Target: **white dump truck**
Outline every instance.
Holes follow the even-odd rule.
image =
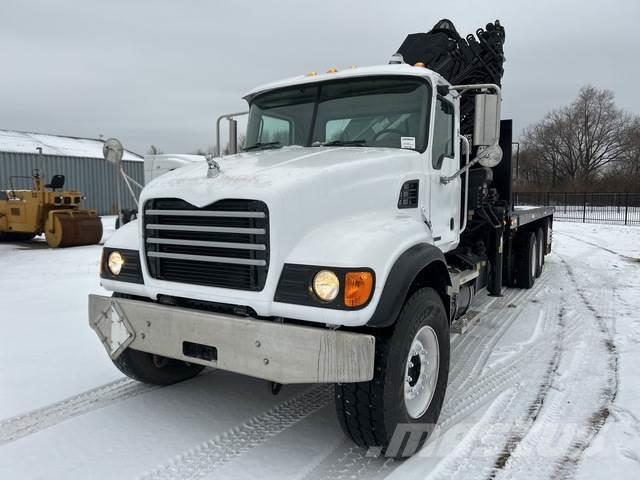
[[[249,107],[245,150],[169,172],[148,184],[141,193],[139,218],[119,229],[105,245],[101,263],[101,283],[113,296],[89,296],[89,321],[116,366],[129,377],[151,384],[171,384],[197,375],[206,366],[268,380],[273,384],[334,383],[337,412],[342,428],[359,445],[387,448],[398,431],[420,432],[416,445],[422,444],[437,422],[447,389],[452,322],[461,320],[479,291],[500,295],[504,286],[530,288],[542,270],[544,257],[551,249],[552,209],[513,207],[511,199],[511,122],[500,120],[503,30],[498,21],[477,32],[478,40],[462,39],[448,21],[442,21],[430,33],[409,35],[389,64],[299,76],[253,89],[244,97]]]

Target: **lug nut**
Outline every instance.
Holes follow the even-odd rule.
[[[256,340],[255,343],[256,348],[259,348],[261,346],[261,342],[258,340]]]
[[[268,365],[269,364],[269,360],[268,358],[264,358],[263,362],[264,362],[265,365]]]

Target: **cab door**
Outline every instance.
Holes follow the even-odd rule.
[[[430,197],[429,208],[431,227],[435,245],[445,252],[457,247],[459,236],[460,210],[460,189],[461,181],[459,177],[445,185],[440,178],[452,175],[459,169],[460,163],[459,159],[458,122],[455,105],[452,100],[438,95],[435,102],[435,110],[432,130],[431,159],[427,158],[427,169],[430,179]]]

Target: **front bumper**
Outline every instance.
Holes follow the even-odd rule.
[[[89,322],[113,360],[128,348],[282,383],[343,383],[367,381],[373,379],[375,348],[375,339],[371,335],[279,323],[242,317],[210,313],[136,300],[89,295]],[[195,358],[189,346],[197,344],[216,354],[213,359]]]

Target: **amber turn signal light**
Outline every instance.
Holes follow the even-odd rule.
[[[373,287],[373,282],[374,278],[372,273],[367,271],[358,271],[354,272],[347,272],[345,277],[344,294],[344,305],[348,307],[358,307],[367,303],[372,293]]]

